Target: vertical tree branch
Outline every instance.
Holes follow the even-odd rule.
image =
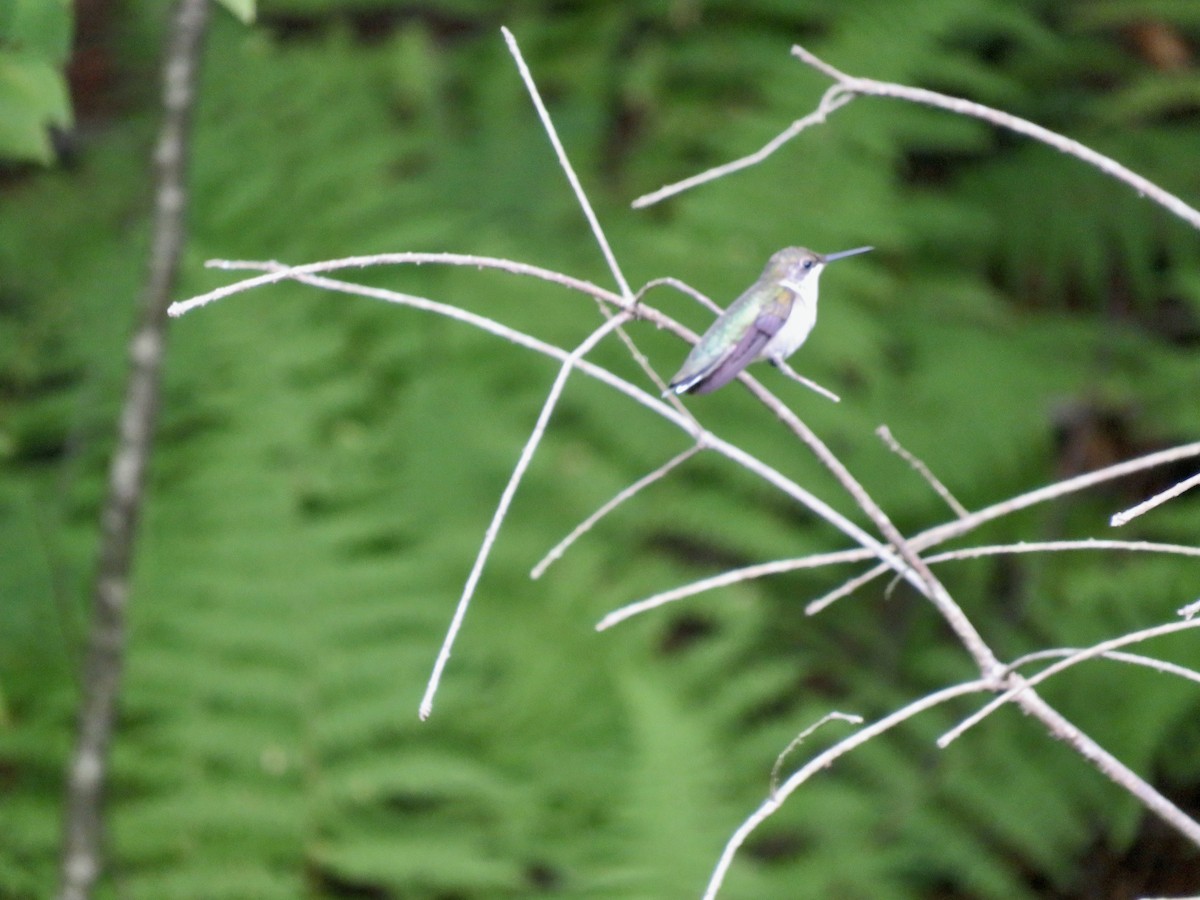
[[[161,392],[161,375],[167,335],[167,306],[177,277],[185,233],[185,167],[199,56],[208,16],[208,0],[178,0],[173,17],[164,69],[164,117],[154,158],[156,191],[149,270],[138,321],[130,343],[130,370],[101,522],[100,548],[92,597],[92,616],[83,668],[82,691],[75,744],[67,776],[60,892],[61,900],[82,900],[90,896],[102,867],[103,816],[102,803],[125,649],[126,613],[134,542]]]

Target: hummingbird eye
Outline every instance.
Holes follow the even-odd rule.
[[[806,271],[812,268],[813,264],[813,260],[810,259],[803,262],[802,267]]]

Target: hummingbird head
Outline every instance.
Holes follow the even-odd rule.
[[[786,285],[801,285],[806,279],[815,283],[825,265],[836,260],[870,251],[873,247],[864,247],[823,255],[803,247],[788,247],[777,252],[771,257],[768,268],[775,280]]]

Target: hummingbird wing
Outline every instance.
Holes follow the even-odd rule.
[[[668,387],[676,393],[705,394],[716,390],[735,378],[743,369],[757,358],[764,347],[783,325],[787,315],[787,308],[779,309],[776,304],[759,313],[749,325],[744,334],[728,352],[718,353],[705,352],[709,343],[707,333],[697,345]],[[736,303],[725,315],[737,314]]]

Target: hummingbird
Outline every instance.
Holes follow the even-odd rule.
[[[765,359],[776,365],[794,353],[805,341],[816,323],[819,277],[827,263],[873,250],[868,246],[825,255],[800,247],[787,247],[773,254],[758,279],[721,314],[693,348],[669,385],[669,391],[679,394],[705,394],[722,387],[753,361]]]

